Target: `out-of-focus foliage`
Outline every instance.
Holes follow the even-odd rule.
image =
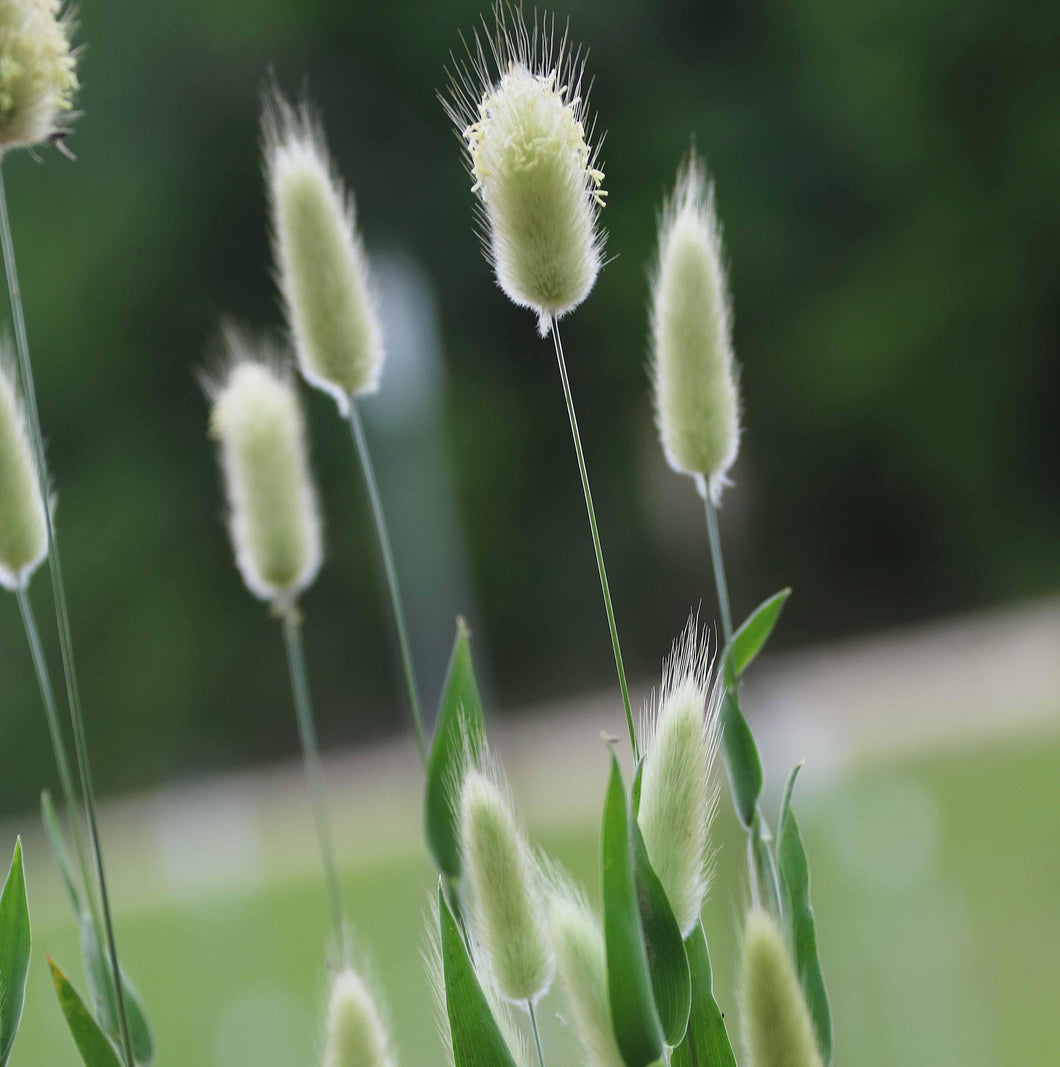
[[[713,171],[730,264],[747,435],[722,514],[737,617],[782,583],[796,589],[776,641],[794,641],[1000,601],[1057,586],[1060,507],[1056,493],[1060,188],[1055,49],[1060,9],[971,0],[967,3],[638,3],[562,6],[590,53],[594,103],[605,129],[610,263],[564,333],[627,660],[634,676],[650,674],[695,601],[713,612],[705,530],[688,482],[668,474],[653,432],[646,372],[646,277],[657,207],[692,136]],[[458,146],[436,96],[450,51],[478,17],[479,4],[398,1],[386,8],[334,0],[176,0],[162,5],[113,0],[80,5],[83,89],[71,163],[46,150],[42,166],[24,153],[5,163],[58,512],[96,773],[103,790],[284,754],[295,745],[277,628],[241,587],[223,531],[219,485],[195,372],[222,313],[277,325],[258,153],[258,102],[269,64],[288,91],[307,83],[321,106],[335,158],[355,192],[369,253],[395,249],[416,259],[435,284],[445,362],[445,454],[453,472],[475,603],[452,603],[423,695],[433,705],[456,611],[470,611],[497,706],[610,682],[610,651],[555,366],[529,321],[497,292],[472,230],[472,201]],[[392,730],[400,707],[366,510],[350,445],[327,400],[306,398],[327,526],[329,560],[305,603],[307,643],[325,743]],[[0,810],[31,809],[52,761],[15,606],[0,600],[0,682],[5,744]],[[387,478],[387,457],[404,439],[376,421],[373,435],[386,495],[417,545],[435,532],[418,487]],[[32,589],[44,608],[48,582],[41,574]]]

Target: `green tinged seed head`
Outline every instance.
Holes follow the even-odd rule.
[[[512,1002],[535,1002],[550,986],[554,965],[543,904],[543,892],[537,863],[515,818],[508,797],[490,776],[477,769],[469,769],[463,781],[460,802],[460,822],[463,862],[471,892],[471,911],[475,931],[501,994]]]
[[[674,193],[664,208],[660,224],[658,253],[651,284],[651,342],[656,416],[667,461],[675,470],[696,476],[703,492],[708,487],[717,502],[739,448],[739,400],[731,338],[732,314],[723,259],[720,228],[715,214],[713,189],[696,154],[692,153],[680,172]]]
[[[276,93],[266,103],[264,118],[264,164],[269,196],[276,271],[301,372],[311,384],[333,395],[344,414],[352,397],[376,391],[384,357],[382,335],[369,278],[368,261],[355,225],[354,204],[330,160],[322,132],[305,104],[297,111]]]
[[[656,705],[647,707],[643,722],[646,736],[638,820],[650,861],[665,890],[683,936],[688,936],[699,918],[712,873],[710,831],[719,796],[711,774],[718,746],[719,689],[711,689],[706,643],[692,619],[665,665],[661,692]]]
[[[315,490],[309,469],[303,419],[295,388],[286,377],[256,355],[251,341],[230,329],[223,335],[231,366],[221,383],[213,388],[210,434],[218,441],[230,515],[230,530],[238,566],[249,589],[260,598],[274,602],[278,610],[286,610],[315,577],[322,559],[322,535]]]
[[[554,321],[580,304],[591,290],[601,266],[603,239],[597,221],[606,195],[601,186],[604,176],[597,164],[598,146],[591,143],[591,122],[582,89],[583,60],[564,38],[554,47],[554,21],[527,28],[519,11],[496,6],[496,28],[485,46],[477,36],[467,64],[451,72],[447,109],[465,142],[468,165],[480,203],[485,241],[498,284],[513,303],[537,312],[542,337]]]
[[[347,968],[341,971],[332,982],[327,1014],[323,1067],[391,1067],[394,1062],[386,1029],[375,1000],[364,980],[352,969]]]
[[[27,433],[19,396],[16,390],[13,359],[6,342],[0,348],[0,586],[13,591],[24,589],[33,573],[47,555],[48,545],[46,520],[37,469]]]
[[[40,143],[59,134],[58,120],[61,113],[69,111],[78,85],[75,57],[70,45],[71,21],[62,11],[62,0],[0,0],[0,150]]]
[[[812,1021],[784,938],[774,919],[763,910],[755,909],[747,915],[742,946],[742,1028],[748,1067],[823,1067],[815,1041]]]
[[[615,1040],[610,1008],[604,936],[599,922],[582,894],[565,880],[557,886],[550,898],[550,930],[556,958],[556,965],[574,1027],[590,1067],[623,1067],[624,1062]]]

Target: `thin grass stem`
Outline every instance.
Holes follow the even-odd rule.
[[[539,1067],[545,1067],[545,1062],[543,1054],[543,1050],[535,1010],[532,1001],[528,1000],[527,1007],[529,1015],[538,1058]]]
[[[301,631],[301,620],[296,608],[291,608],[283,615],[282,622],[296,714],[302,748],[309,795],[313,811],[331,913],[334,941],[344,964],[350,964],[350,950],[346,933],[335,855],[325,799],[325,781],[313,717]]]
[[[348,419],[367,490],[386,577],[393,618],[396,630],[408,702],[413,721],[421,762],[425,767],[428,754],[404,605],[400,590],[391,542],[380,495],[365,435],[355,399],[350,398]]]
[[[94,789],[88,755],[61,562],[48,489],[44,449],[26,327],[9,216],[3,172],[0,165],[0,238],[9,293],[23,395],[38,472],[39,485],[43,500],[49,551],[49,565],[66,687],[91,849],[94,856],[102,917],[110,961],[122,1049],[127,1067],[133,1067],[134,1061],[102,854]]]
[[[579,429],[558,324],[553,320],[551,331],[571,428],[596,558],[601,586],[610,632],[629,736],[634,758],[639,761],[639,750],[621,649],[598,528]]]

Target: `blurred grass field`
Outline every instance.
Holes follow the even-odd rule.
[[[852,765],[817,791],[805,789],[800,809],[811,857],[823,952],[838,1028],[837,1063],[849,1067],[1050,1064],[1060,1043],[1060,967],[1056,966],[1060,932],[1060,735],[1040,728],[1036,732]],[[270,862],[276,871],[246,890],[191,892],[183,904],[131,900],[128,887],[137,883],[137,853],[117,839],[111,878],[117,888],[120,948],[154,1019],[160,1064],[278,1067],[317,1062],[327,916],[323,891],[313,864],[294,877],[284,853],[305,848],[311,830],[291,811]],[[425,904],[434,879],[416,832],[414,797],[395,814],[407,825],[407,836],[391,833],[394,811],[337,809],[341,838],[350,848],[344,870],[345,898],[363,951],[389,1006],[401,1064],[442,1063],[422,961]],[[11,1063],[15,1067],[75,1067],[77,1060],[48,984],[44,954],[56,956],[83,989],[75,934],[58,893],[45,847],[32,830],[28,836],[35,945],[25,1020]],[[734,1025],[733,930],[744,900],[741,845],[725,803],[718,826],[718,874],[705,915],[721,1005]],[[595,894],[597,882],[597,811],[587,806],[584,822],[534,817],[536,798],[523,796],[537,841],[558,855]],[[553,997],[546,1001],[546,1039],[551,1063],[579,1062]],[[372,848],[357,862],[357,840],[379,837],[381,824],[388,848]]]

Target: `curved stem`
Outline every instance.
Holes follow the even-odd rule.
[[[545,1067],[545,1063],[543,1053],[541,1040],[533,1002],[528,999],[527,1006],[529,1015],[538,1058],[539,1067]]]
[[[83,885],[93,917],[97,920],[94,886],[90,871],[69,761],[58,715],[56,703],[38,628],[27,588],[23,587],[15,592],[38,682],[68,817]]]
[[[371,459],[355,399],[350,398],[348,419],[366,485],[385,571],[409,705],[412,716],[421,762],[426,766],[427,750],[405,613],[387,525]]]
[[[297,609],[291,608],[283,615],[282,622],[296,714],[302,748],[309,795],[311,800],[330,907],[335,944],[345,964],[350,962],[334,849],[326,810],[324,777],[313,718],[301,632],[301,624]]]
[[[551,328],[556,356],[568,413],[589,521],[612,643],[632,751],[635,759],[639,759],[639,750],[631,707],[623,660],[595,512],[572,394],[569,382],[562,344],[557,323],[553,320]]]
[[[90,846],[94,856],[101,908],[114,986],[122,1049],[127,1067],[133,1067],[134,1061],[102,854],[95,797],[77,679],[64,583],[48,488],[44,451],[25,321],[2,170],[0,166],[0,238],[9,293],[23,395],[38,471],[39,486],[43,501],[49,548],[49,562],[58,631],[76,754],[89,833]]]

